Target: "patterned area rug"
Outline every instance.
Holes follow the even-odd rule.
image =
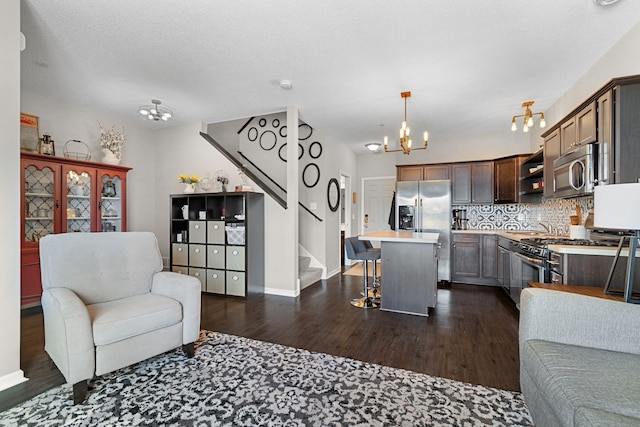
[[[39,426],[77,425],[90,426],[138,425],[257,426],[354,426],[532,426],[532,421],[520,394],[486,387],[473,385],[358,361],[219,333],[202,331],[194,358],[189,359],[178,349],[95,379],[90,384],[90,393],[83,405],[71,405],[71,387],[66,385],[55,388],[0,414],[0,426]]]

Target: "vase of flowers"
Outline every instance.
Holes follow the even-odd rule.
[[[190,175],[192,176],[180,174],[178,178],[178,182],[185,184],[185,186],[183,192],[186,193],[194,193],[195,191],[195,185],[202,181],[199,177],[195,175]]]
[[[120,132],[115,129],[115,125],[108,131],[104,129],[102,125],[98,121],[100,136],[100,144],[103,154],[102,162],[116,165],[120,163],[121,159],[122,148],[125,142],[124,127],[122,128],[122,132]]]

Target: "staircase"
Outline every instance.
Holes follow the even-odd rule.
[[[310,267],[311,258],[306,256],[299,256],[299,270],[300,288],[301,290],[316,282],[321,279],[323,270],[320,268]]]

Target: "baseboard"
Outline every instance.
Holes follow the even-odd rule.
[[[330,278],[340,273],[341,272],[341,268],[337,268],[339,269],[334,270],[328,274],[327,278]]]
[[[278,288],[274,288],[266,287],[265,286],[264,291],[265,294],[283,296],[292,297],[296,297],[299,295],[294,291],[296,290],[290,290]]]
[[[0,391],[5,390],[28,380],[24,375],[24,373],[21,369],[10,374],[0,377]]]

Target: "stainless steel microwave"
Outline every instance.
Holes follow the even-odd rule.
[[[592,143],[577,148],[570,152],[565,154],[554,160],[553,175],[553,197],[565,198],[581,196],[593,193],[597,177],[597,145]]]

